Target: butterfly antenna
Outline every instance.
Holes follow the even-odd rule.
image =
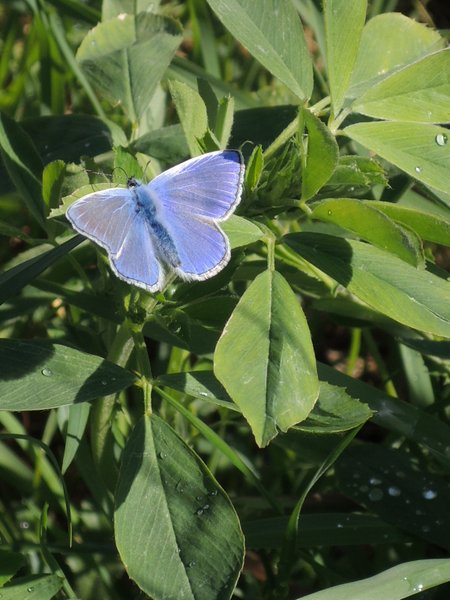
[[[130,179],[127,172],[120,166],[115,166],[112,171],[112,174],[114,174],[114,171],[120,169],[123,173],[125,177],[125,182],[126,182]]]

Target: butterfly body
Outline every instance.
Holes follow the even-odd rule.
[[[116,188],[87,195],[70,206],[66,214],[75,229],[107,250],[112,268],[118,277],[129,283],[153,292],[162,289],[167,271],[174,272],[184,280],[204,280],[216,274],[228,263],[230,256],[229,241],[218,225],[236,209],[241,197],[244,168],[241,153],[231,150],[221,152],[213,152],[184,162],[164,172],[148,184],[143,184],[133,177],[128,180],[126,189]]]

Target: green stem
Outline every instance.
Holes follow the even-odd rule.
[[[143,334],[142,331],[133,331],[132,334],[134,342],[134,347],[142,385],[144,397],[145,414],[150,415],[152,411],[151,406],[152,378],[152,373],[148,353]]]
[[[394,384],[387,369],[376,344],[371,333],[368,329],[363,329],[363,335],[365,343],[369,351],[376,363],[385,388],[386,393],[393,397],[398,397]]]
[[[361,347],[361,333],[362,333],[360,328],[352,328],[351,333],[351,342],[347,364],[346,371],[347,375],[351,376],[353,372],[358,358],[360,353]]]

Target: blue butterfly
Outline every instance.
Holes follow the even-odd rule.
[[[183,279],[201,281],[214,276],[224,268],[230,259],[230,243],[218,224],[233,213],[240,201],[245,167],[241,153],[232,149],[209,153],[186,161],[162,173],[145,185],[133,178],[128,179],[127,188],[115,188],[92,193],[81,198],[69,207],[66,214],[74,229],[107,250],[113,272],[122,280],[151,292],[163,289],[167,273],[173,272]]]

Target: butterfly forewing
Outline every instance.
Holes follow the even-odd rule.
[[[225,219],[233,212],[240,201],[244,171],[243,158],[239,151],[232,150],[211,153],[191,159],[166,171],[154,179],[148,186],[150,193],[156,195],[169,219],[171,214],[193,215],[205,220],[220,221]]]
[[[119,251],[123,243],[128,228],[134,217],[133,199],[128,189],[112,188],[90,194],[75,202],[68,208],[66,215],[74,227],[78,232],[94,241],[111,253],[115,253]]]

